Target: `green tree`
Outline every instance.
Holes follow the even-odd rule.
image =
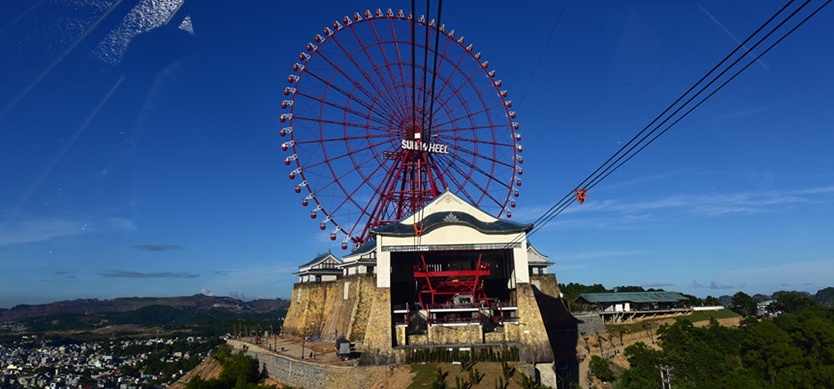
[[[603,382],[610,382],[614,380],[614,375],[610,368],[608,362],[599,356],[593,355],[589,363],[589,368],[593,374]]]
[[[615,288],[614,286],[614,291],[619,292],[645,292],[644,288],[640,286],[616,286]]]
[[[707,306],[716,306],[721,305],[720,301],[715,297],[708,295],[704,300],[704,305]]]
[[[697,297],[697,296],[680,293],[688,299],[685,302],[686,306],[692,307],[697,306],[703,306],[704,304],[703,300]]]
[[[789,366],[802,364],[803,354],[802,350],[794,345],[789,334],[770,321],[760,321],[759,323],[747,327],[747,338],[742,342],[741,349],[742,361],[758,373],[760,377],[775,384],[780,372]]]
[[[625,389],[645,389],[660,388],[660,374],[656,366],[662,363],[662,352],[654,349],[642,342],[638,342],[625,348],[623,355],[627,358],[631,368],[624,371],[618,379],[617,387]]]
[[[774,293],[776,300],[776,309],[788,313],[798,312],[808,308],[813,307],[816,303],[814,299],[808,295],[798,292],[787,292],[782,291]]]
[[[748,316],[756,314],[757,306],[755,301],[752,297],[741,291],[738,291],[732,298],[731,302],[734,309],[743,316]]]
[[[240,354],[233,356],[228,348],[221,347],[220,351],[215,356],[220,363],[223,369],[219,377],[206,380],[196,376],[191,379],[186,386],[186,389],[225,389],[229,388],[240,389],[263,389],[274,388],[274,386],[260,385],[257,383],[261,380],[262,375],[258,367],[258,362],[253,358],[249,356]]]

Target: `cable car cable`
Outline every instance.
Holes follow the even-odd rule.
[[[621,148],[582,182],[577,188],[589,189],[595,186],[628,161],[699,106],[759,59],[827,5],[831,0],[827,1],[810,14],[733,75],[650,140],[644,143],[644,141],[666,122],[688,105],[695,98],[699,95],[751,52],[748,50],[724,70],[661,123],[636,143],[612,163],[610,162],[636,139],[700,84],[719,67],[730,58],[751,39],[770,23],[795,0],[791,0],[711,70],[665,110],[647,126]],[[568,193],[536,220],[534,224],[542,222],[526,235],[529,236],[536,232],[573,203],[572,194]],[[760,44],[793,17],[812,0],[808,0],[787,17],[756,43],[753,48]],[[636,151],[632,152],[637,146],[641,147]],[[516,239],[509,245],[514,243]]]
[[[642,145],[638,150],[631,154],[625,159],[608,172],[599,174],[587,188],[591,189],[644,149],[699,106],[711,97],[736,77],[797,29],[808,20],[830,3],[831,0],[828,0],[769,46],[761,53],[754,58],[696,104],[650,140]],[[558,208],[547,216],[541,224],[527,235],[531,235],[539,230],[556,216],[573,203],[573,200],[565,201],[571,198],[567,195],[550,209]],[[769,33],[753,46],[751,50],[763,41],[790,19],[806,5],[811,1],[809,0],[796,10]],[[638,145],[654,132],[654,130],[634,146]],[[744,57],[742,56],[731,65],[731,67],[740,61]],[[710,84],[726,72],[729,68],[716,77]],[[663,124],[661,123],[655,130]]]

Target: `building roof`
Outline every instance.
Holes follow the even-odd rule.
[[[342,274],[342,270],[339,268],[335,268],[331,269],[318,269],[300,270],[291,274],[296,276],[309,275],[335,275],[337,276]]]
[[[341,262],[342,262],[339,258],[335,256],[329,251],[324,253],[319,254],[309,262],[305,264],[299,266],[298,265],[299,269],[307,267],[310,267],[315,265],[326,260],[327,258],[332,256],[336,261]]]
[[[369,240],[365,242],[350,253],[350,255],[364,254],[370,252],[374,249],[376,248],[376,241],[373,239],[369,239]]]
[[[556,264],[552,262],[547,261],[548,257],[542,254],[532,246],[532,245],[528,240],[527,244],[528,260],[528,265],[536,267],[545,266],[550,266]]]
[[[676,292],[654,291],[652,292],[628,292],[596,293],[584,293],[577,297],[574,301],[580,302],[581,299],[588,303],[607,303],[626,302],[641,303],[664,302],[674,302],[687,300],[687,298]]]
[[[499,219],[474,206],[448,190],[427,204],[423,208],[399,221],[372,230],[371,234],[375,236],[390,236],[407,237],[416,236],[415,224],[422,226],[421,234],[424,235],[437,228],[449,225],[459,225],[471,227],[485,234],[508,234],[524,232],[528,232],[533,229],[533,224],[525,224]]]
[[[455,211],[435,213],[426,216],[422,221],[422,234],[425,234],[437,228],[448,225],[463,225],[471,227],[485,234],[504,234],[524,232],[528,232],[533,228],[533,224],[524,224],[501,219],[497,219],[492,222],[485,222],[478,219],[468,213]],[[399,222],[389,224],[378,228],[371,231],[372,234],[386,236],[415,236],[416,233],[413,225]]]

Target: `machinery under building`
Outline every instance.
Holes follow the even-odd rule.
[[[528,244],[526,235],[534,226],[496,218],[478,209],[450,192],[445,192],[410,217],[372,230],[370,240],[340,259],[328,252],[299,267],[299,282],[294,286],[291,304],[282,332],[283,337],[316,337],[329,342],[344,338],[357,344],[364,354],[379,362],[400,360],[405,350],[416,348],[434,347],[455,348],[486,347],[499,348],[516,347],[522,360],[541,362],[554,362],[554,352],[540,305],[561,302],[555,276],[547,273],[547,267],[554,264]]]

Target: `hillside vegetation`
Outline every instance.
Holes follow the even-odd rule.
[[[740,327],[723,327],[714,317],[706,327],[698,327],[685,317],[672,324],[663,325],[657,330],[659,350],[641,342],[626,347],[623,353],[631,367],[614,377],[597,363],[596,375],[616,382],[608,387],[628,389],[632,388],[649,389],[662,387],[659,366],[669,366],[674,376],[672,383],[675,388],[834,388],[834,309],[811,305],[770,319],[745,318]]]

